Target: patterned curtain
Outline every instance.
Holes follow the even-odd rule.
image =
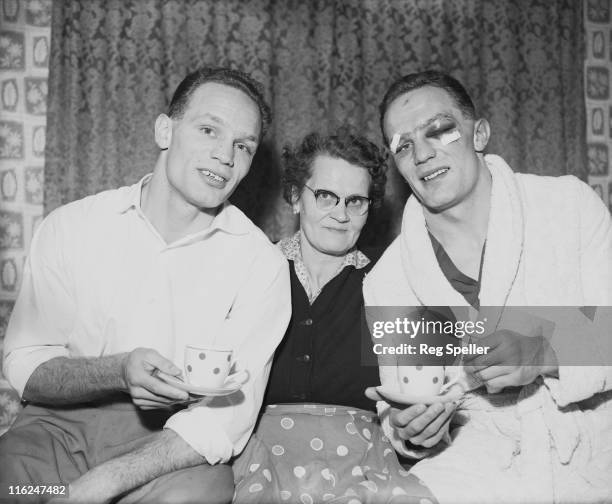
[[[45,210],[104,189],[132,183],[151,170],[157,154],[153,138],[154,119],[166,106],[175,88],[186,73],[202,65],[230,65],[250,73],[263,83],[275,115],[274,126],[257,156],[253,168],[233,200],[275,240],[293,231],[296,222],[279,195],[279,152],[284,143],[296,141],[311,130],[330,132],[340,123],[349,122],[374,141],[380,142],[377,107],[390,81],[403,74],[432,67],[449,71],[463,82],[473,94],[480,113],[490,120],[494,134],[488,151],[500,154],[518,171],[555,175],[572,173],[586,180],[585,129],[582,74],[583,50],[582,2],[563,0],[76,0],[54,2],[50,69],[45,181]],[[372,223],[368,237],[382,245],[391,237],[408,191],[392,169],[386,207]]]

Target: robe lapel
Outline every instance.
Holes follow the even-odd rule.
[[[415,197],[411,196],[406,205],[403,216],[400,247],[402,265],[404,274],[420,303],[426,306],[464,306],[468,304],[460,293],[456,291],[447,280],[439,266],[426,228],[425,221],[421,205]]]
[[[522,256],[524,240],[524,220],[520,194],[511,169],[500,157],[493,155],[486,155],[485,160],[492,176],[491,206],[487,234],[487,241],[483,263],[480,296],[481,306],[505,306],[516,281]]]
[[[512,171],[500,157],[488,154],[485,159],[492,175],[491,207],[487,233],[487,240],[482,273],[480,298],[482,306],[505,306],[516,279],[523,251],[524,231],[523,212],[518,188],[515,183]],[[466,306],[467,302],[449,283],[439,266],[426,228],[424,216],[420,202],[412,195],[406,205],[403,216],[400,246],[401,260],[405,277],[420,303],[427,306]]]

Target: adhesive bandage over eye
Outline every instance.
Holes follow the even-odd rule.
[[[443,145],[447,145],[451,143],[456,141],[461,138],[461,135],[458,130],[454,129],[454,130],[447,132],[440,136],[440,141]]]
[[[397,150],[398,144],[399,146],[400,137],[399,133],[397,133],[393,135],[392,140],[390,144],[390,149],[392,154],[395,154]]]

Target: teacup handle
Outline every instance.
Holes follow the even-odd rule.
[[[233,382],[241,384],[241,385],[247,382],[250,376],[249,371],[245,369],[240,371],[229,376],[226,382],[226,383]]]

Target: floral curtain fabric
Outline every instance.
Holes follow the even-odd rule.
[[[587,175],[582,69],[584,57],[582,2],[567,0],[330,0],[163,0],[74,0],[70,2],[54,2],[50,67],[45,185],[45,210],[97,191],[131,183],[152,169],[157,151],[152,137],[155,115],[164,111],[176,86],[186,73],[202,65],[230,65],[248,72],[263,83],[275,115],[275,123],[249,175],[234,199],[274,240],[290,234],[296,225],[288,207],[280,202],[278,153],[285,142],[294,142],[311,130],[330,132],[341,123],[349,123],[376,142],[381,140],[378,125],[378,103],[391,81],[400,75],[432,67],[452,72],[471,90],[480,112],[492,122],[493,135],[489,150],[502,155],[516,170],[550,175],[571,173],[585,179]],[[392,171],[387,204],[369,238],[382,244],[389,240],[408,191]]]

